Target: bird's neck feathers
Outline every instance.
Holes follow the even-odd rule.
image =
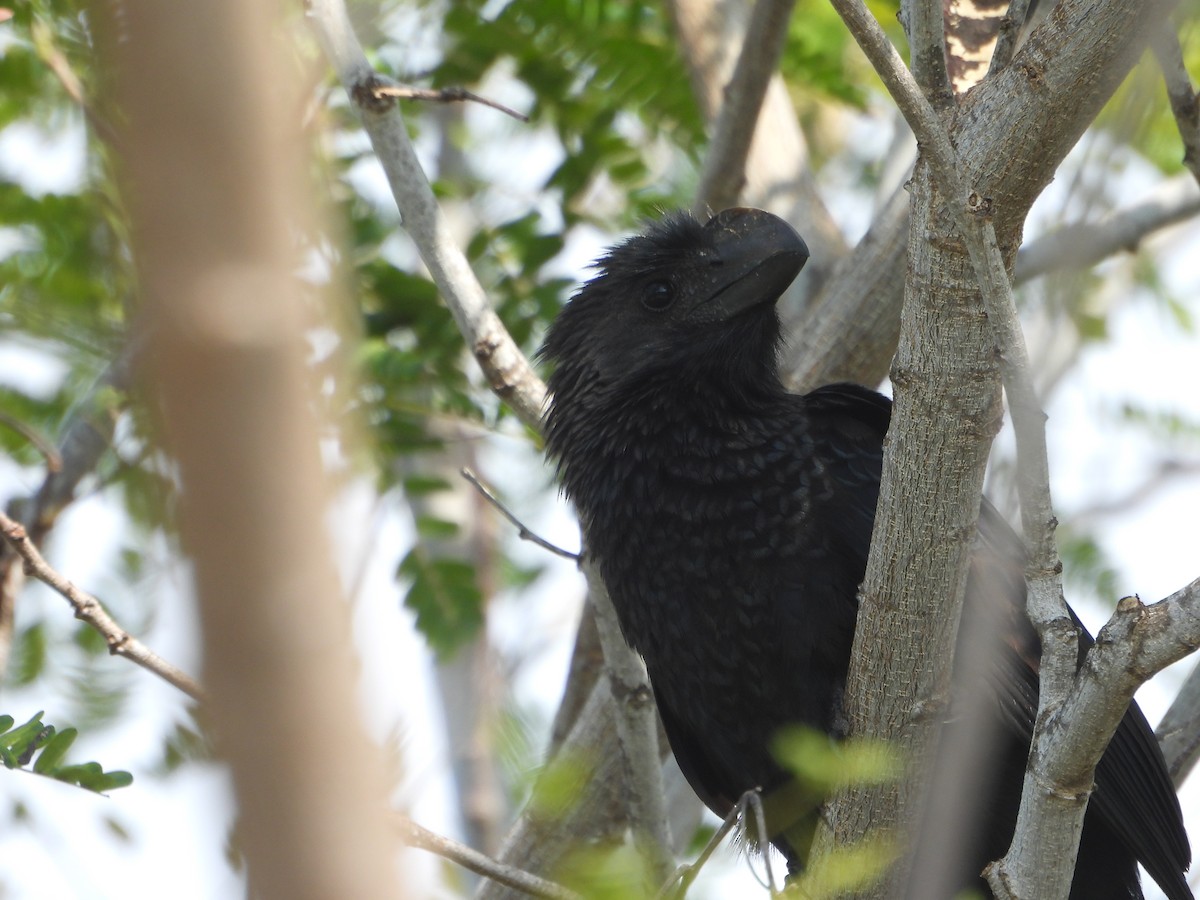
[[[547,450],[556,461],[566,492],[576,497],[587,489],[581,479],[596,476],[602,469],[610,478],[656,459],[697,453],[697,435],[702,432],[709,447],[723,435],[736,440],[750,427],[759,428],[798,399],[783,388],[778,372],[780,325],[774,306],[765,306],[726,322],[721,329],[685,345],[675,343],[634,371],[606,371],[584,353],[544,354],[558,363],[548,382],[552,395],[545,418]]]

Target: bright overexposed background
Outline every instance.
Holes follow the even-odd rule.
[[[119,727],[82,734],[73,755],[134,772],[135,784],[103,798],[29,774],[0,771],[0,898],[223,898],[243,895],[243,878],[228,856],[234,811],[229,779],[218,762],[191,762],[166,774],[161,766],[162,735],[187,720],[185,697],[122,659],[111,658],[106,667],[131,685]],[[1134,493],[1127,509],[1093,517],[1090,526],[1116,575],[1119,593],[1157,600],[1199,575],[1200,443],[1195,436],[1169,439],[1151,430],[1125,427],[1120,410],[1128,406],[1200,422],[1200,341],[1161,300],[1129,277],[1129,259],[1115,259],[1099,268],[1106,281],[1109,339],[1085,345],[1077,365],[1046,400],[1053,483],[1060,521]],[[350,481],[330,515],[329,530],[339,549],[361,656],[361,706],[372,735],[383,744],[398,735],[404,773],[394,801],[428,828],[455,836],[459,827],[429,649],[405,607],[393,573],[414,536],[408,512],[396,493],[380,498],[366,477]],[[135,585],[118,584],[112,559],[130,535],[120,504],[97,492],[70,507],[45,551],[59,571],[95,594],[131,590],[154,598],[155,614],[139,636],[158,653],[200,678],[196,619],[187,568],[164,539],[142,549],[148,559]],[[561,691],[583,593],[582,579],[573,566],[509,535],[509,554],[547,567],[532,588],[498,597],[489,609],[488,632],[501,657],[514,661],[512,689],[535,744],[542,744]],[[571,511],[552,488],[552,475],[528,439],[514,429],[486,440],[481,471],[531,529],[567,549],[579,546]],[[74,192],[84,180],[86,163],[83,124],[78,117],[49,126],[13,125],[0,132],[0,174],[34,192]],[[491,145],[495,113],[471,107],[464,126],[482,136],[477,175],[506,184],[499,214],[550,207],[537,190],[561,158],[558,146],[532,132]],[[1191,222],[1157,234],[1141,250],[1156,259],[1165,290],[1194,315],[1200,291],[1200,227]],[[0,383],[32,392],[57,390],[61,369],[34,347],[0,344]],[[38,682],[30,689],[5,689],[0,710],[20,719],[44,708],[49,722],[61,719],[70,685]],[[837,165],[822,173],[834,213],[853,239],[867,226],[871,210],[869,192],[841,184]],[[735,851],[724,851],[698,885],[697,896],[729,896],[756,888]],[[577,231],[555,266],[576,282],[586,277],[586,266],[615,235],[594,229]],[[859,154],[885,153],[891,136],[874,115],[846,113],[840,124]],[[1152,723],[1160,717],[1192,664],[1187,660],[1153,680],[1138,696]],[[1062,176],[1044,195],[1030,218],[1027,241],[1060,221],[1070,179]],[[71,616],[65,601],[34,584],[22,594],[17,621]],[[404,851],[403,870],[422,895],[438,896],[443,867],[423,852]],[[0,459],[0,503],[35,490],[43,474]],[[1133,159],[1108,190],[1112,198],[1137,198],[1159,175]],[[356,187],[382,205],[390,203],[378,164],[365,160],[352,174]],[[1071,601],[1094,632],[1116,599],[1075,592]],[[1142,498],[1136,492],[1168,457],[1191,468]],[[1181,794],[1190,830],[1200,836],[1200,789],[1193,780]],[[489,93],[515,106],[524,106],[523,88],[500,80]],[[1034,318],[1030,346],[1053,349],[1057,337]],[[0,229],[0,254],[10,253],[21,236]],[[399,231],[394,252],[412,255]],[[1065,171],[1094,148],[1083,147],[1068,161]]]

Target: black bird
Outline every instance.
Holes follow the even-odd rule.
[[[755,786],[771,792],[790,780],[770,751],[774,734],[796,723],[839,737],[841,703],[879,489],[883,442],[890,418],[890,400],[865,388],[839,383],[799,396],[783,388],[776,363],[782,332],[774,303],[806,262],[808,248],[789,225],[764,211],[730,208],[703,224],[686,213],[673,214],[611,250],[597,264],[599,273],[565,306],[549,331],[540,356],[554,365],[546,423],[547,449],[580,516],[588,551],[596,555],[627,641],[643,656],[674,756],[695,792],[720,817]],[[1139,898],[1138,860],[1172,900],[1192,898],[1183,875],[1191,859],[1181,811],[1152,731],[1134,703],[1098,766],[1071,894],[1076,899]],[[984,500],[963,621],[986,614],[997,644],[988,697],[998,740],[980,830],[961,883],[982,888],[981,867],[1004,853],[1011,838],[1037,702],[1039,641],[1024,613],[1023,546],[997,511]],[[779,822],[771,841],[797,870],[807,852],[802,829]],[[1081,654],[1093,641],[1081,628]]]

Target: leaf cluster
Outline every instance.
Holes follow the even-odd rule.
[[[23,724],[14,728],[15,720],[12,716],[0,714],[0,760],[6,768],[25,771],[74,785],[96,793],[102,793],[132,784],[134,778],[129,772],[121,770],[106,771],[96,762],[64,764],[65,756],[79,734],[73,727],[58,729],[42,722],[43,713],[39,712]]]

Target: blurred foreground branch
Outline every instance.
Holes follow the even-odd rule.
[[[297,235],[314,230],[301,150],[308,144],[290,112],[296,109],[283,38],[289,36],[282,3],[221,0],[199,5],[130,0],[117,6],[94,4],[100,46],[123,116],[119,168],[131,215],[132,245],[149,345],[146,371],[163,444],[178,468],[180,540],[193,563],[203,636],[205,676],[217,750],[231,767],[239,815],[239,845],[247,857],[251,895],[269,900],[399,897],[406,893],[393,859],[398,845],[388,819],[389,786],[380,750],[368,737],[360,720],[349,622],[327,528],[330,492],[321,458],[313,379],[308,367],[311,289],[301,285]]]

